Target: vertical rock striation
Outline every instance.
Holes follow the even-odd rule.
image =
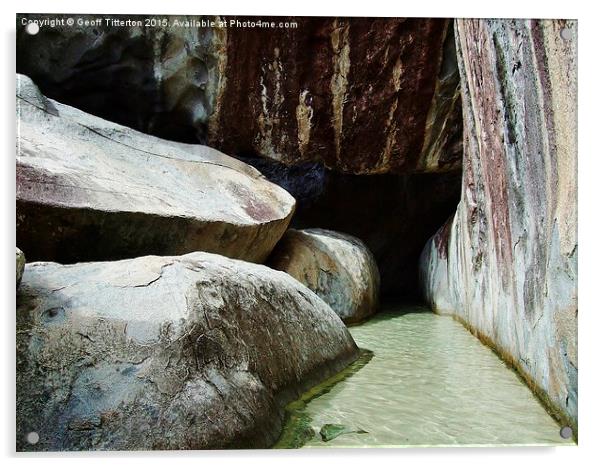
[[[462,197],[456,213],[427,244],[421,257],[421,275],[424,294],[436,311],[455,315],[512,363],[559,417],[576,425],[577,419],[577,210],[576,198],[577,156],[576,131],[576,21],[495,20],[456,20],[456,39],[462,91],[464,122],[464,167]]]
[[[461,125],[459,87],[451,22],[443,19],[365,18],[288,18],[297,22],[297,27],[290,29],[230,31],[227,43],[227,83],[215,116],[216,124],[209,135],[209,144],[229,153],[251,153],[290,165],[318,161],[339,172],[361,174],[443,171],[459,169],[461,161]]]

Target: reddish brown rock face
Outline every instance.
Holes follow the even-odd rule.
[[[230,153],[250,152],[288,164],[295,164],[301,161],[323,161],[327,167],[343,172],[357,174],[424,171],[443,171],[458,168],[461,161],[460,140],[461,131],[457,73],[453,59],[453,44],[447,20],[419,19],[365,19],[302,18],[297,20],[298,28],[275,30],[228,31],[226,83],[214,116],[214,125],[209,131],[210,144]],[[447,127],[443,138],[440,130]]]

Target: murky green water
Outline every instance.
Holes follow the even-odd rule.
[[[365,349],[359,361],[338,377],[314,389],[297,402],[289,406],[290,418],[276,447],[349,447],[459,445],[542,445],[574,443],[559,436],[559,427],[520,379],[488,348],[451,317],[439,316],[419,307],[408,307],[383,313],[363,324],[349,328],[359,347]],[[345,433],[327,442],[323,441],[319,432],[327,424],[339,425],[333,429],[362,431],[367,433]]]

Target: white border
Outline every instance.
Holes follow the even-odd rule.
[[[102,461],[108,459],[114,464],[143,465],[180,461],[192,464],[234,462],[245,465],[286,464],[306,464],[311,461],[351,464],[408,464],[437,463],[469,465],[501,465],[544,462],[548,465],[569,465],[593,462],[600,457],[597,446],[602,443],[600,424],[600,399],[602,394],[598,342],[602,328],[599,306],[600,268],[602,261],[600,254],[601,229],[600,215],[602,166],[599,151],[601,130],[600,73],[600,33],[602,20],[592,2],[562,1],[528,2],[524,0],[505,0],[494,2],[460,0],[420,2],[370,0],[359,4],[318,0],[303,0],[293,4],[282,1],[258,1],[250,2],[221,0],[214,2],[173,0],[163,1],[125,2],[121,0],[104,0],[94,3],[66,0],[52,4],[47,1],[23,0],[12,4],[2,3],[3,50],[5,58],[0,75],[3,99],[1,128],[4,153],[2,157],[3,181],[1,190],[3,219],[1,258],[3,296],[5,300],[2,327],[3,336],[2,347],[4,376],[1,389],[4,408],[0,431],[3,455],[12,463],[16,458],[14,451],[14,384],[15,358],[13,267],[14,227],[14,171],[15,113],[14,103],[15,39],[15,16],[16,12],[85,13],[231,14],[333,16],[507,17],[535,17],[578,18],[579,43],[579,301],[581,309],[579,321],[579,446],[550,448],[456,448],[434,449],[295,451],[155,452],[120,454],[115,453],[23,455],[17,457],[26,464],[41,460],[46,465],[62,464],[66,461]]]

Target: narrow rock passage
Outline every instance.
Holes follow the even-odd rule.
[[[289,406],[291,414],[277,448],[301,446],[310,447],[434,446],[439,445],[553,445],[573,442],[560,438],[560,427],[514,372],[489,349],[451,317],[437,315],[420,306],[397,306],[379,314],[368,322],[349,328],[359,347],[372,353],[342,375],[336,383],[315,388],[301,401]],[[328,428],[347,432],[325,442],[319,432],[326,424]]]

